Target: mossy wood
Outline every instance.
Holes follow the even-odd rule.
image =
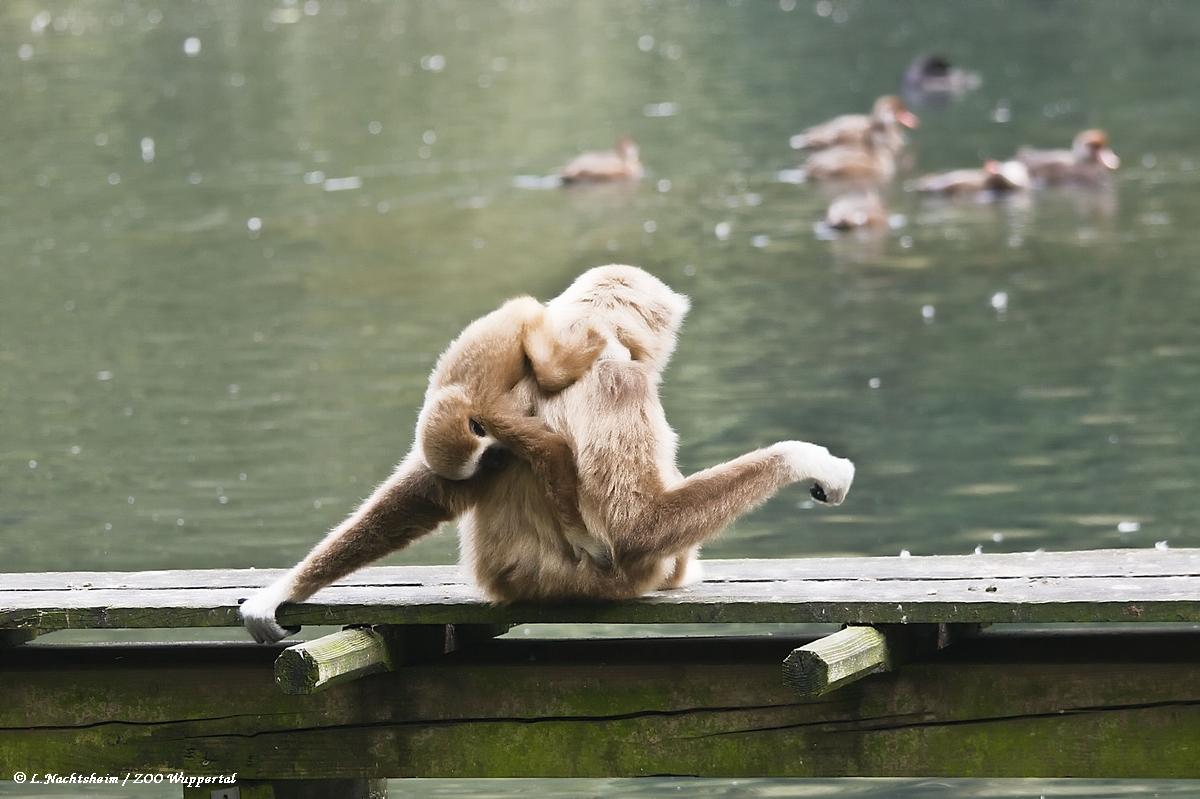
[[[393,663],[384,636],[370,629],[354,628],[288,647],[276,660],[274,668],[275,681],[286,694],[307,694],[374,673],[393,670]]]
[[[838,622],[851,624],[1166,621],[1200,621],[1200,550],[1112,550],[1108,551],[894,558],[827,558],[706,562],[703,583],[626,602],[493,605],[462,577],[457,567],[381,567],[365,569],[316,594],[309,602],[280,608],[281,623],[320,625],[578,623]],[[168,572],[8,574],[0,576],[0,628],[47,632],[59,629],[239,626],[238,602],[281,574],[274,570],[213,570]]]
[[[894,665],[885,633],[870,626],[852,626],[796,649],[783,661],[784,682],[802,697],[815,697],[872,674],[890,670]]]
[[[661,774],[739,777],[933,776],[990,777],[1200,778],[1200,637],[1192,630],[1168,633],[1123,624],[1116,633],[1059,630],[1042,634],[996,627],[888,673],[872,675],[814,700],[799,700],[780,678],[780,661],[805,639],[658,639],[647,641],[540,641],[505,637],[415,666],[404,666],[306,696],[283,695],[274,684],[273,661],[282,648],[246,644],[82,647],[32,644],[7,650],[0,659],[0,779],[11,779],[14,771],[67,773],[182,772],[191,775],[238,774],[238,779],[308,779],[406,777],[610,777]]]

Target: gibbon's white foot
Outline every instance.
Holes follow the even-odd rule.
[[[280,580],[260,590],[239,606],[239,613],[247,630],[257,643],[276,643],[296,631],[283,628],[276,620],[275,615],[280,604],[289,599],[290,589],[290,581]]]
[[[782,441],[771,447],[782,453],[793,473],[795,481],[813,480],[814,484],[809,493],[818,502],[835,506],[842,503],[852,483],[855,473],[855,467],[851,461],[831,455],[825,447],[802,441]]]

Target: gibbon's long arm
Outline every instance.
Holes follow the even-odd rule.
[[[334,529],[299,563],[278,580],[260,591],[241,605],[240,612],[248,632],[260,643],[275,643],[289,633],[275,621],[275,612],[281,603],[303,601],[323,587],[365,565],[405,546],[436,529],[443,523],[455,519],[470,507],[484,474],[466,481],[450,481],[435,475],[415,452],[409,454],[392,475],[349,517]]]
[[[691,475],[654,499],[628,537],[622,541],[617,556],[622,563],[632,565],[641,559],[658,560],[666,552],[686,552],[713,538],[741,514],[769,498],[782,487],[795,482],[814,480],[813,497],[832,506],[841,503],[853,480],[855,470],[851,461],[831,455],[825,447],[801,441],[783,441]]]

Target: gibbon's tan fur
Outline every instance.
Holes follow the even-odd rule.
[[[531,297],[521,296],[470,324],[447,348],[435,365],[418,419],[415,445],[434,474],[450,480],[466,480],[482,469],[503,468],[506,451],[527,462],[545,490],[560,527],[578,559],[585,552],[604,568],[611,563],[611,551],[603,540],[589,536],[578,511],[576,477],[573,456],[567,441],[534,415],[533,388],[542,395],[554,395],[581,377],[592,365],[607,343],[595,328],[589,326],[575,327],[561,338],[552,327],[545,306]],[[528,386],[531,371],[536,386]]]
[[[526,393],[540,420],[566,440],[573,454],[578,483],[578,508],[590,536],[603,538],[612,551],[611,566],[574,553],[542,482],[529,460],[514,457],[498,470],[480,469],[465,480],[447,480],[430,470],[416,447],[384,484],[293,569],[241,606],[246,626],[258,641],[275,641],[287,634],[273,618],[278,604],[304,600],[320,588],[454,519],[459,519],[461,559],[490,598],[500,602],[565,598],[617,599],[634,597],[655,589],[676,587],[697,577],[697,550],[737,517],[790,483],[812,479],[814,499],[839,504],[853,481],[854,465],[811,443],[786,440],[684,478],[675,463],[677,441],[659,403],[658,388],[689,302],[657,279],[637,267],[614,265],[588,270],[545,308],[559,340],[571,341],[593,327],[606,341],[598,360],[577,381],[555,393],[541,392],[530,379],[518,383],[513,391]]]

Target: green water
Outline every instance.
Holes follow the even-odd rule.
[[[1200,272],[1198,121],[1200,6],[1166,2],[542,2],[8,2],[0,12],[0,375],[0,571],[290,566],[407,452],[426,377],[437,354],[466,323],[519,292],[549,299],[586,268],[611,261],[640,264],[692,298],[693,307],[662,390],[687,472],[785,437],[817,441],[858,463],[857,484],[840,509],[809,508],[801,488],[788,489],[705,549],[710,557],[913,554],[1200,545],[1196,437],[1200,427]],[[814,186],[779,182],[777,174],[798,164],[787,138],[804,127],[894,91],[909,59],[932,49],[983,75],[983,88],[943,108],[922,108],[905,176],[1011,155],[1018,145],[1065,146],[1080,128],[1105,127],[1122,162],[1110,193],[1040,192],[1024,203],[925,203],[893,186],[886,199],[900,226],[877,237],[824,240],[812,231],[829,199]],[[527,190],[519,176],[545,175],[579,150],[608,147],[623,132],[639,141],[649,175],[633,188]],[[949,796],[903,783],[773,784],[752,795]],[[447,533],[390,558],[391,563],[452,563],[457,542]]]

